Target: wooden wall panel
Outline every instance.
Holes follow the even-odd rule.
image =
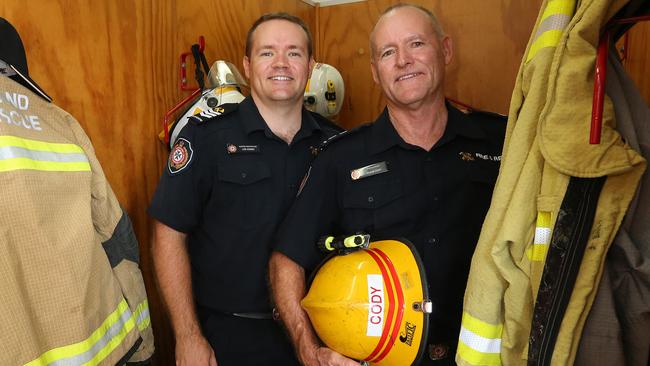
[[[205,36],[206,42],[205,54],[209,64],[217,60],[225,60],[234,64],[244,76],[242,61],[244,54],[246,34],[253,22],[262,14],[269,12],[284,11],[300,17],[306,22],[314,34],[314,21],[315,11],[313,7],[299,0],[280,0],[258,1],[222,0],[209,2],[193,0],[180,2],[177,11],[177,22],[173,25],[176,36],[174,40],[177,54],[188,50],[192,43],[196,43],[199,35]],[[193,66],[188,75],[193,75]]]
[[[157,184],[168,151],[156,140],[163,114],[186,94],[178,90],[178,56],[196,42],[199,35],[206,36],[206,55],[209,62],[221,59],[232,61],[241,70],[245,33],[252,22],[264,12],[283,10],[302,16],[313,29],[315,9],[299,0],[246,1],[234,0],[204,1],[193,0],[173,1],[140,0],[98,1],[3,0],[0,4],[0,15],[8,20],[17,28],[26,47],[31,76],[53,97],[55,103],[77,118],[93,142],[97,155],[118,198],[131,217],[141,248],[141,264],[147,287],[157,350],[153,365],[174,365],[174,341],[170,326],[155,285],[150,254],[151,223],[145,211]]]
[[[624,66],[632,79],[645,99],[646,103],[650,104],[650,21],[646,21],[634,25],[628,32],[627,58],[624,62]]]
[[[490,1],[476,0],[453,1],[431,0],[416,0],[411,2],[425,6],[435,12],[445,30],[453,38],[455,55],[447,73],[446,88],[447,96],[481,109],[507,113],[509,102],[517,71],[542,0],[525,1],[511,0]],[[382,11],[390,5],[399,2],[395,0],[370,0],[365,2],[329,7],[318,8],[318,15],[320,32],[318,40],[320,61],[330,63],[342,72],[346,86],[346,103],[340,117],[340,123],[348,128],[374,119],[384,106],[379,87],[374,84],[370,71],[368,38],[373,26]]]

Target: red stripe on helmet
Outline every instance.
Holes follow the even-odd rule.
[[[382,333],[382,334],[375,348],[364,360],[369,361],[375,357],[384,347],[389,336],[390,325],[390,321],[393,316],[394,310],[393,292],[392,288],[391,279],[386,267],[380,257],[369,249],[364,251],[366,251],[377,264],[382,274],[382,277],[386,285],[388,297],[388,312]]]
[[[379,362],[385,357],[392,348],[396,341],[400,330],[399,324],[401,324],[404,314],[404,296],[400,281],[395,267],[389,257],[381,250],[374,248],[371,250],[377,253],[384,261],[390,271],[391,277],[395,286],[397,294],[397,314],[388,345],[380,355],[375,358],[372,362]]]

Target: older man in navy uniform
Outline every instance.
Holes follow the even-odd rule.
[[[481,113],[464,114],[446,102],[443,92],[445,67],[452,59],[452,41],[445,35],[430,11],[414,5],[397,5],[387,10],[380,18],[371,35],[371,66],[374,80],[381,85],[388,105],[376,121],[330,140],[315,160],[304,187],[278,232],[275,251],[271,258],[270,269],[274,298],[302,362],[307,365],[354,365],[358,364],[319,344],[299,303],[305,292],[305,270],[312,270],[322,258],[315,245],[318,238],[325,234],[340,235],[364,232],[378,238],[405,237],[414,244],[425,264],[430,295],[435,307],[430,319],[427,351],[420,365],[452,365],[460,326],[463,296],[472,255],[487,210],[498,171],[505,126],[503,118]]]
[[[296,17],[281,13],[262,16],[249,31],[243,66],[251,86],[251,96],[238,105],[226,105],[217,110],[222,115],[206,120],[197,118],[183,129],[174,145],[149,210],[155,221],[155,236],[152,251],[162,295],[168,307],[176,339],[176,365],[291,365],[297,363],[290,345],[280,327],[272,318],[266,278],[272,236],[296,195],[300,181],[309,164],[313,147],[336,132],[337,128],[302,108],[303,95],[313,62],[311,37],[304,23]]]

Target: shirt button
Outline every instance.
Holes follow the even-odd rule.
[[[373,196],[369,196],[368,198],[368,202],[370,203],[374,202],[374,198]]]
[[[246,178],[247,177],[247,173],[243,172],[242,171],[241,176],[242,178]]]
[[[437,238],[433,237],[431,238],[429,238],[428,241],[429,244],[435,244],[437,242]]]
[[[429,162],[433,160],[432,159],[431,157],[427,157],[426,159],[425,157],[425,161]]]
[[[438,201],[440,199],[436,196],[434,196],[433,199],[434,201]]]

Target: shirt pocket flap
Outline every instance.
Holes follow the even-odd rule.
[[[218,167],[218,176],[219,180],[242,185],[248,185],[270,177],[271,173],[269,166],[262,162],[258,161],[259,162],[245,163],[238,163],[224,164]]]
[[[372,209],[384,206],[402,196],[404,192],[403,191],[400,180],[391,180],[393,181],[371,182],[350,182],[345,189],[343,197],[343,206],[346,208],[361,208]]]

